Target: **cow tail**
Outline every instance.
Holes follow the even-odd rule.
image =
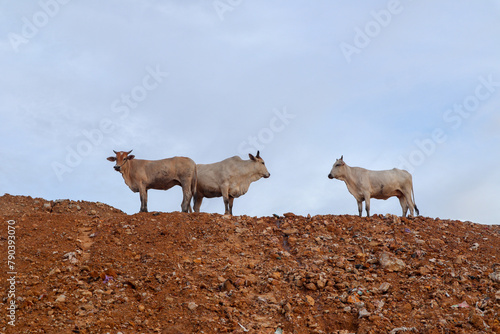
[[[194,196],[196,196],[197,180],[197,167],[195,163],[194,172],[194,177],[192,178],[191,187],[192,194],[193,198],[193,203],[194,201]]]
[[[413,185],[412,187],[412,192],[413,202],[414,208],[416,212],[417,217],[418,216],[420,215],[419,212],[419,211],[416,205],[414,193],[413,189]]]

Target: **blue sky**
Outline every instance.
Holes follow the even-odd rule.
[[[398,167],[408,169],[413,176],[416,201],[422,215],[492,224],[499,224],[500,148],[500,1],[425,1],[397,0],[354,3],[343,1],[255,1],[237,0],[194,1],[96,1],[42,0],[17,2],[2,1],[0,33],[1,68],[0,133],[4,162],[0,168],[0,193],[57,199],[64,198],[104,202],[132,214],[139,210],[139,195],[131,192],[106,159],[115,150],[133,150],[137,158],[158,159],[179,155],[187,156],[199,163],[212,163],[237,154],[243,158],[259,149],[272,176],[253,183],[247,195],[235,200],[233,213],[259,216],[292,211],[298,214],[357,214],[356,202],[342,182],[326,178],[335,159],[343,155],[347,164],[377,170]],[[149,190],[149,210],[179,211],[182,191],[177,187],[167,191]],[[371,212],[401,214],[398,199],[372,201]],[[224,213],[222,199],[204,200],[201,211]]]

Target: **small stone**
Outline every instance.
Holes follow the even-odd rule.
[[[360,299],[355,295],[350,295],[349,297],[348,295],[347,301],[348,303],[355,304],[360,302]]]
[[[287,313],[291,312],[292,311],[292,307],[290,303],[289,302],[287,303],[283,306],[284,311]]]
[[[497,292],[496,290],[495,297],[495,298],[497,302],[500,301],[500,290],[498,290]]]
[[[358,317],[359,319],[363,318],[368,317],[372,314],[365,309],[367,308],[363,308],[359,310]]]
[[[187,306],[189,310],[194,311],[198,306],[197,304],[193,302],[189,302]]]
[[[62,303],[66,301],[66,297],[65,295],[61,295],[57,297],[55,301],[57,303]]]
[[[306,296],[306,301],[308,305],[313,306],[315,305],[315,301],[311,296],[307,295]]]
[[[57,268],[52,269],[49,273],[48,276],[51,276],[62,272],[61,271],[60,269],[56,267]]]
[[[273,272],[270,276],[275,279],[281,279],[281,273],[279,272]]]
[[[317,286],[314,283],[310,282],[312,283],[308,283],[304,286],[309,290],[315,291],[317,290]]]
[[[316,286],[319,288],[317,289],[323,289],[325,287],[326,283],[324,280],[319,280],[316,282]]]
[[[459,265],[463,264],[465,260],[464,261],[464,256],[461,255],[457,256],[457,257],[454,262]]]
[[[386,252],[384,252],[379,256],[379,261],[382,267],[386,270],[390,272],[398,272],[403,270],[406,266],[404,262],[401,259],[397,258],[391,254]]]
[[[82,291],[82,296],[92,297],[92,295],[93,295],[91,291],[87,290],[83,290],[85,291]]]
[[[283,234],[288,235],[296,234],[299,233],[299,230],[295,228],[288,228],[290,229],[282,230]]]
[[[431,273],[431,269],[427,266],[423,266],[419,268],[419,271],[420,275],[424,276],[429,274]]]
[[[223,291],[227,291],[236,290],[235,286],[232,283],[229,279],[225,281],[222,285],[222,286],[221,290]]]
[[[387,293],[391,286],[391,284],[387,282],[385,282],[381,284],[378,289],[381,293]]]
[[[489,276],[490,279],[496,282],[500,282],[500,271],[496,271],[496,272],[491,273]]]
[[[138,306],[139,311],[143,312],[145,310],[145,306],[141,304],[141,305]]]

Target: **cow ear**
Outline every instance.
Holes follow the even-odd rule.
[[[135,155],[128,155],[127,158],[129,160],[131,160],[135,158]]]
[[[113,162],[117,161],[116,160],[116,157],[108,157],[107,160]]]
[[[251,154],[249,154],[250,159],[254,161],[256,161],[256,158]]]

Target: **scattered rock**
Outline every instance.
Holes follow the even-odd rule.
[[[347,299],[347,302],[351,304],[355,304],[360,303],[360,300],[358,296],[354,295],[349,295]]]
[[[500,282],[500,271],[496,271],[496,272],[491,273],[489,276],[490,279],[496,282]]]
[[[194,302],[190,302],[187,304],[187,308],[192,311],[193,311],[198,308],[198,305]]]
[[[387,282],[382,283],[378,288],[378,291],[382,293],[387,293],[390,288],[391,288],[391,284]]]
[[[381,267],[390,272],[398,272],[404,270],[406,267],[405,262],[400,259],[387,252],[383,252],[380,256],[379,258],[379,262],[381,266]]]
[[[498,319],[500,299],[500,250],[493,245],[500,244],[500,227],[423,217],[405,218],[375,215],[370,218],[344,215],[305,217],[289,214],[284,217],[223,216],[219,214],[171,212],[143,213],[128,215],[104,204],[64,200],[51,203],[50,209],[42,207],[47,200],[5,195],[0,197],[0,213],[3,221],[16,220],[17,287],[23,287],[16,296],[19,305],[16,332],[29,332],[41,327],[47,332],[100,333],[133,333],[160,332],[166,328],[178,333],[219,332],[274,333],[279,327],[283,332],[348,334],[363,333],[500,332]],[[8,240],[0,238],[0,244],[6,244]]]
[[[60,295],[56,298],[55,303],[64,303],[66,301],[66,297],[63,293],[63,295]]]
[[[367,308],[363,308],[359,310],[358,314],[358,318],[361,319],[367,317],[368,317],[372,314],[365,309]]]

